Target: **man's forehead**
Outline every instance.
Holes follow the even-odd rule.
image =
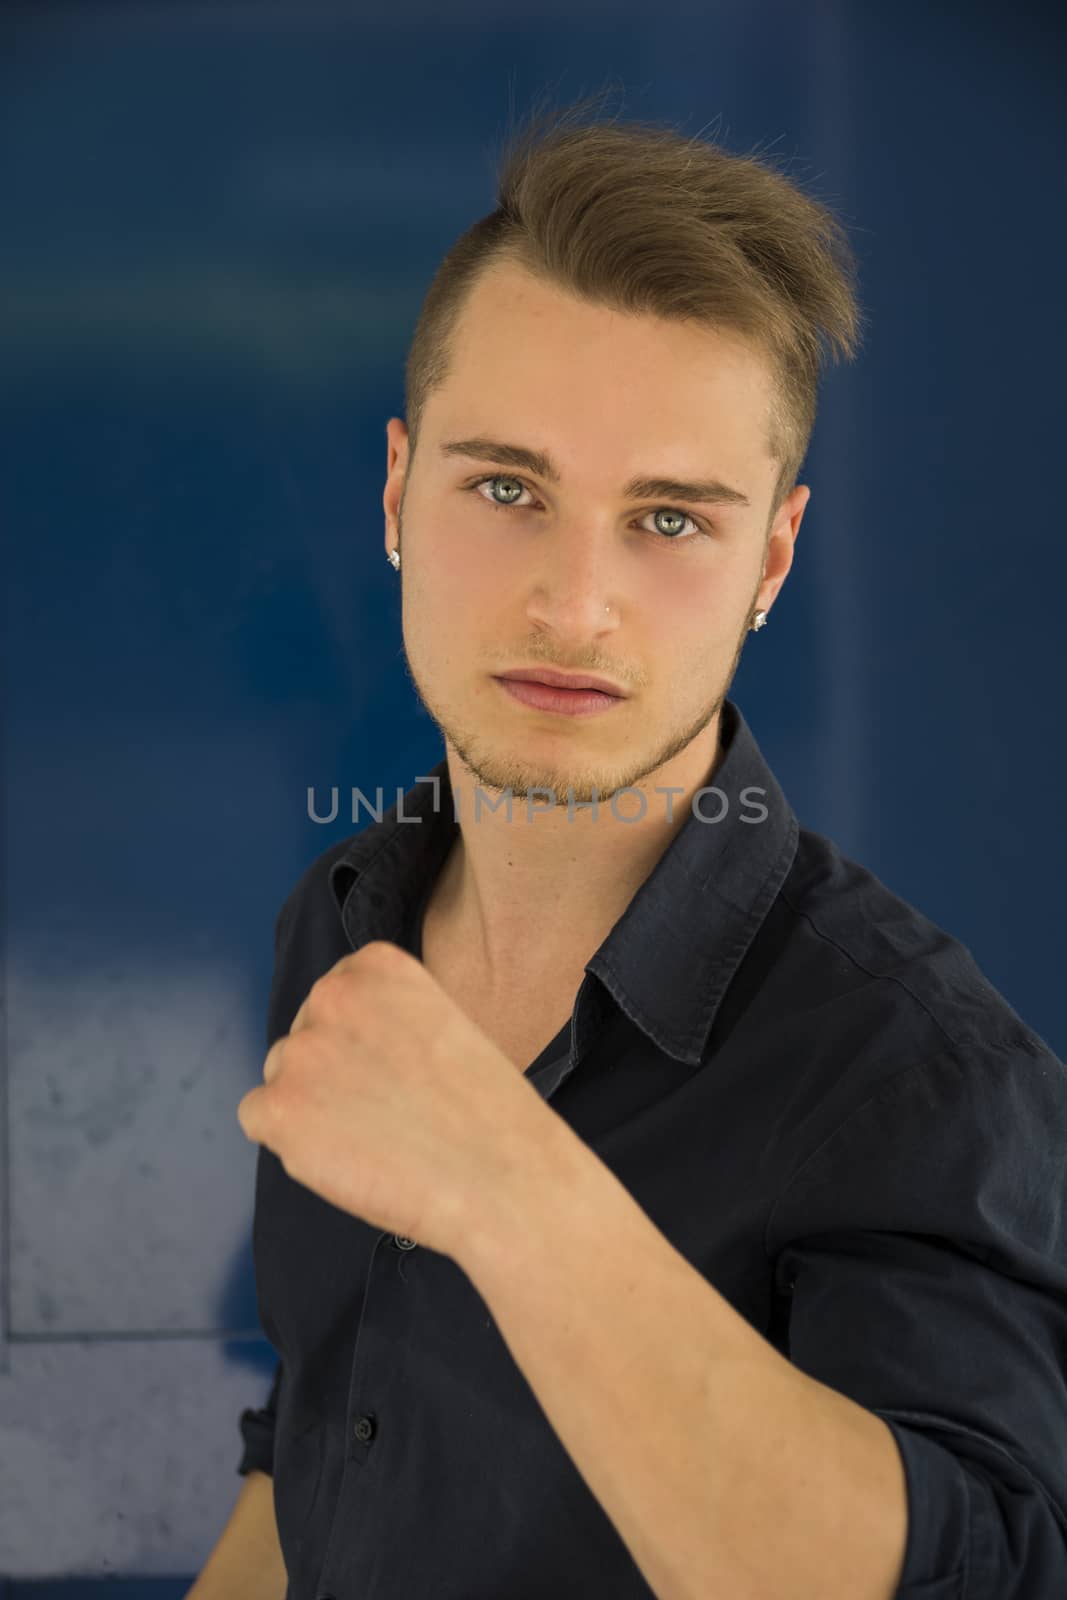
[[[439,462],[465,454],[558,483],[564,475],[563,459],[587,427],[595,436],[609,409],[617,411],[621,435],[637,432],[632,449],[620,448],[618,456],[631,458],[620,471],[636,496],[666,494],[668,478],[693,485],[692,492],[672,496],[702,503],[747,505],[763,491],[753,472],[763,475],[772,388],[763,356],[737,333],[641,316],[583,302],[545,283],[515,262],[494,262],[473,287],[453,332],[446,377],[427,398],[434,455]],[[576,357],[568,323],[585,315],[610,319],[599,347],[612,354],[621,321],[642,323],[635,354],[662,339],[674,395],[650,394],[641,365],[620,358],[627,369],[625,383],[591,366],[583,369],[581,385],[575,386]],[[688,399],[683,396],[682,364],[694,378]],[[546,396],[551,396],[552,429],[544,428]],[[698,397],[705,424],[693,417]],[[691,438],[692,448],[679,452],[679,441]],[[506,331],[500,325],[505,313],[512,318]],[[758,462],[751,462],[755,436]],[[549,432],[560,442],[555,452]],[[563,314],[553,328],[553,313]]]
[[[604,323],[607,331],[614,332],[624,325],[639,327],[648,335],[661,337],[667,342],[682,342],[696,352],[703,346],[721,359],[728,356],[736,363],[763,365],[763,353],[737,329],[695,320],[661,315],[653,311],[633,311],[604,300],[582,296],[506,257],[483,269],[468,291],[452,333],[457,343],[464,334],[484,333],[492,339],[498,335],[497,317],[505,313],[516,317],[527,316],[534,327],[554,314]]]
[[[634,403],[648,416],[652,407],[670,410],[672,393],[688,417],[695,405],[765,422],[773,402],[774,382],[766,353],[737,331],[688,320],[624,311],[611,306],[582,300],[540,280],[511,263],[493,265],[473,287],[450,334],[447,376],[441,385],[483,390],[487,382],[508,392],[516,385],[564,385],[560,401],[571,395],[589,406],[602,407],[632,390]],[[591,398],[598,382],[605,392],[595,401]],[[652,365],[658,369],[655,379],[645,370]],[[584,347],[587,337],[595,358]]]

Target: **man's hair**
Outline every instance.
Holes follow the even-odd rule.
[[[602,102],[603,90],[558,113],[538,104],[505,141],[496,166],[497,208],[469,227],[443,256],[424,298],[405,364],[405,390],[410,466],[427,397],[448,377],[451,337],[469,294],[483,272],[494,262],[510,260],[546,283],[595,305],[677,321],[687,320],[743,336],[765,357],[772,375],[774,399],[767,421],[767,450],[780,468],[771,505],[771,519],[797,481],[814,425],[823,348],[835,358],[856,356],[865,319],[855,296],[856,262],[844,229],[832,212],[755,154],[739,156],[710,141],[654,124],[587,119],[585,113]]]

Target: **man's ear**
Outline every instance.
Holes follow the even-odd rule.
[[[387,552],[395,546],[398,534],[398,518],[400,502],[403,493],[408,457],[408,432],[405,422],[394,416],[387,422],[387,476],[383,494],[383,507],[385,515],[385,547]]]
[[[783,501],[768,537],[763,570],[763,577],[753,607],[769,611],[773,602],[783,585],[792,565],[796,541],[805,509],[810,498],[811,488],[805,485],[797,485]]]

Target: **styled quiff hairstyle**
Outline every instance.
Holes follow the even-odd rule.
[[[766,446],[779,468],[768,525],[797,480],[814,427],[822,353],[851,360],[859,350],[865,319],[855,295],[856,263],[845,230],[830,211],[757,155],[734,155],[711,141],[640,121],[587,120],[584,113],[602,102],[604,90],[560,112],[538,105],[505,141],[496,169],[497,208],[467,229],[442,258],[423,301],[406,360],[405,389],[410,468],[425,402],[448,375],[451,337],[469,294],[488,265],[507,258],[545,282],[587,302],[623,312],[697,323],[741,335],[764,355],[774,379]]]

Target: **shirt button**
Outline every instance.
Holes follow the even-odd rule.
[[[416,1241],[406,1236],[394,1235],[393,1242],[400,1250],[410,1250],[416,1247]]]
[[[370,1416],[362,1416],[354,1426],[355,1436],[362,1442],[367,1442],[373,1438],[375,1431],[374,1419]]]

